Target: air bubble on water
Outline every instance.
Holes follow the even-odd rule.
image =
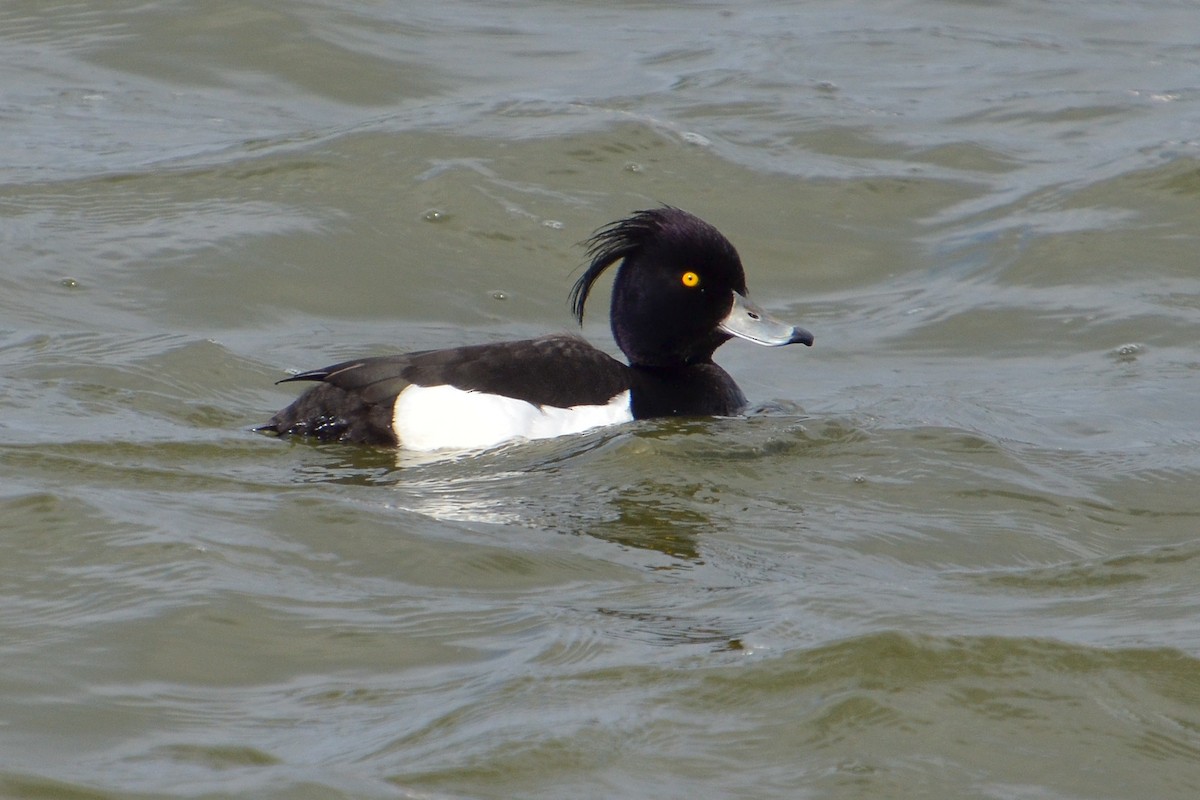
[[[565,228],[565,224],[559,220],[547,219],[540,223],[545,227],[555,230],[561,230]]]
[[[443,210],[434,208],[426,210],[422,215],[422,219],[428,222],[435,223],[439,223],[447,221],[449,218],[449,214]]]
[[[1144,346],[1137,343],[1128,343],[1119,346],[1110,351],[1110,356],[1120,362],[1131,362],[1136,360],[1144,351]]]

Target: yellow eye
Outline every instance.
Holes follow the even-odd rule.
[[[686,271],[681,277],[681,281],[683,285],[690,288],[698,285],[700,281],[699,275],[692,271]]]

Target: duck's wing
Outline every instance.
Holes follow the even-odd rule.
[[[352,360],[291,376],[283,381],[316,381],[320,383],[257,429],[280,434],[312,435],[321,439],[383,444],[397,444],[392,415],[397,396],[409,386],[451,386],[465,391],[501,395],[542,407],[569,408],[584,405],[603,405],[630,387],[629,367],[575,336],[557,335],[528,340],[496,343]]]

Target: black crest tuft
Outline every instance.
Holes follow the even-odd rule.
[[[609,224],[597,230],[586,243],[589,266],[572,288],[569,295],[572,311],[578,321],[582,323],[585,304],[594,283],[605,270],[614,264],[642,251],[652,244],[661,244],[671,241],[695,241],[716,243],[719,249],[733,252],[732,245],[712,226],[695,216],[678,208],[664,205],[658,208],[635,211],[629,217]]]

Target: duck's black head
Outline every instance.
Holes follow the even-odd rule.
[[[631,216],[599,229],[588,242],[589,267],[570,291],[573,311],[580,323],[589,292],[601,272],[621,261],[612,289],[611,326],[616,343],[634,365],[660,367],[709,362],[715,349],[734,335],[771,346],[795,343],[813,344],[811,333],[774,320],[747,299],[745,274],[736,249],[719,231],[699,218],[672,206],[634,212]]]

